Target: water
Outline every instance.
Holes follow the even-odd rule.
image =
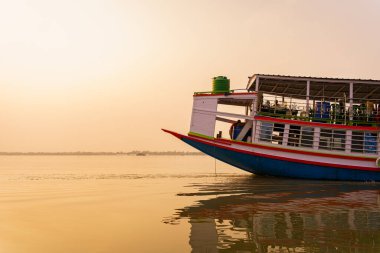
[[[14,253],[71,252],[279,252],[380,252],[380,183],[325,182],[256,177],[218,162],[215,175],[214,160],[204,156],[148,156],[142,157],[120,156],[0,156],[0,252]]]

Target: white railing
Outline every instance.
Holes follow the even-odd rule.
[[[272,144],[291,146],[315,149],[341,151],[345,152],[346,151],[357,153],[375,154],[379,153],[380,149],[378,142],[378,133],[374,132],[358,131],[350,131],[331,129],[319,129],[317,133],[316,128],[308,126],[288,126],[284,124],[280,124],[260,121],[258,121],[254,137],[254,141],[263,142],[268,142]]]

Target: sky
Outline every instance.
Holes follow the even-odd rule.
[[[212,90],[212,77],[220,75],[228,76],[231,80],[231,88],[245,88],[249,76],[255,73],[331,77],[380,79],[380,32],[380,0],[214,0],[64,0],[0,0],[0,152],[34,152],[105,151],[113,152],[139,150],[161,151],[166,150],[191,151],[191,147],[162,132],[161,127],[185,134],[189,131],[193,92]]]

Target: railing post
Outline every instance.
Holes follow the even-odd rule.
[[[290,126],[289,124],[285,124],[282,143],[283,146],[287,146],[288,145],[289,133]]]
[[[258,140],[254,137],[256,137],[257,121],[258,120],[253,120],[252,122],[252,126],[251,137],[252,135],[251,139],[251,143],[253,143]]]
[[[313,149],[318,150],[319,148],[320,133],[320,129],[319,127],[315,127],[314,129],[313,142]]]
[[[262,122],[260,121],[256,121],[255,128],[255,133],[252,139],[253,139],[253,142],[259,142],[260,140],[261,126]]]
[[[346,133],[345,148],[345,152],[347,153],[351,153],[352,137],[352,130],[347,130]]]

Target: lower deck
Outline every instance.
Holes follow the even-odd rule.
[[[371,127],[365,127],[347,126],[318,123],[313,123],[294,120],[287,120],[268,117],[256,116],[254,123],[255,127],[252,130],[252,142],[261,143],[267,143],[276,145],[280,145],[284,147],[296,147],[307,150],[315,150],[348,154],[365,156],[376,157],[380,154],[379,144],[379,132],[377,128]]]

